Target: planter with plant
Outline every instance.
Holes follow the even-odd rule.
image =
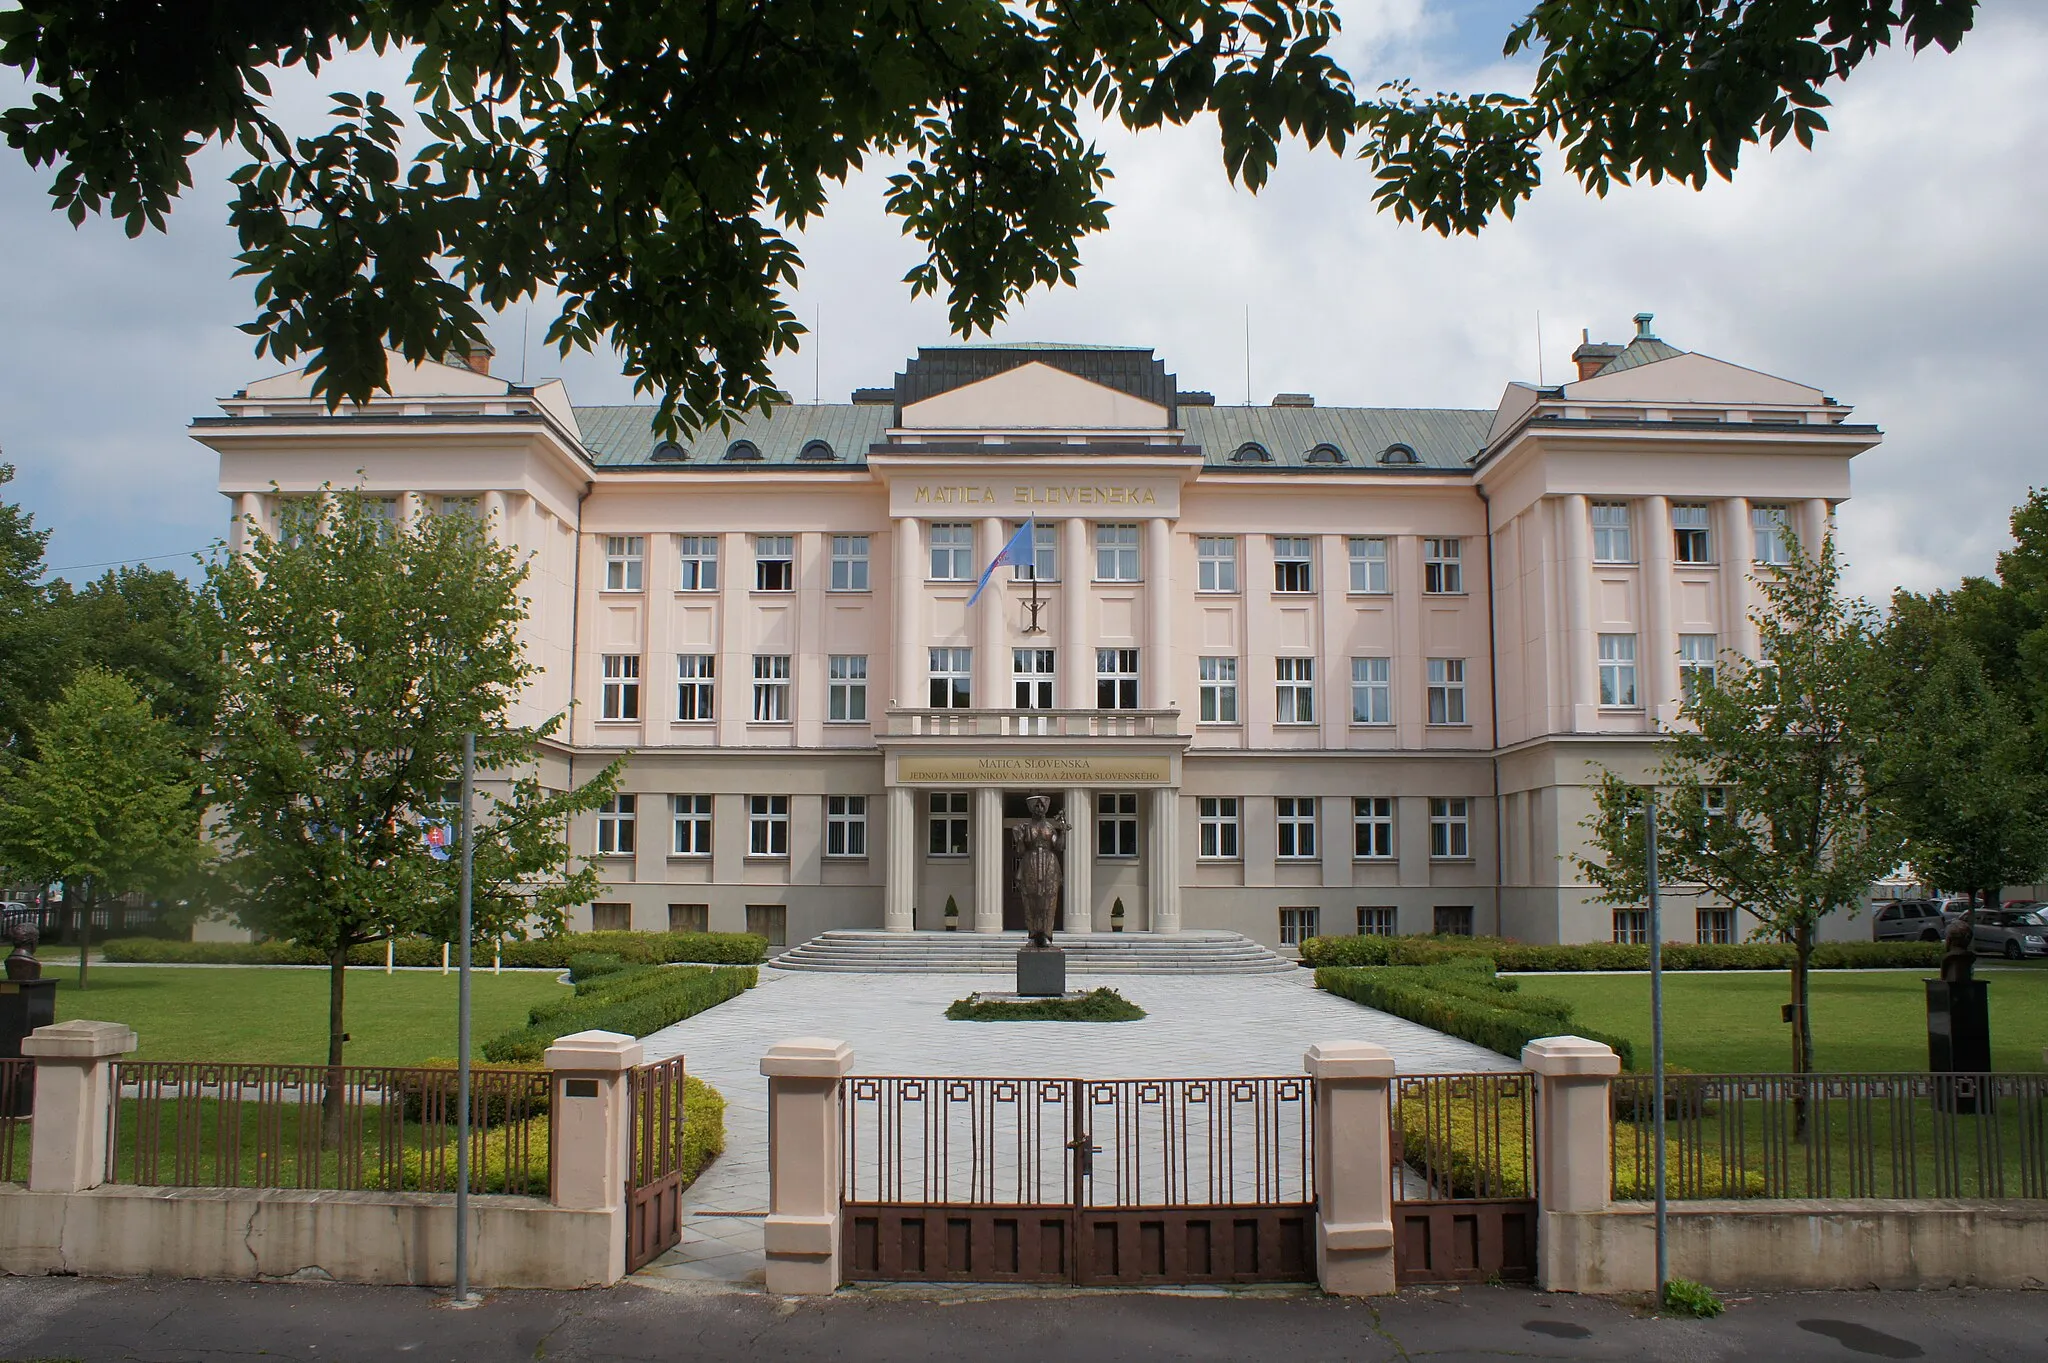
[[[944,927],[947,932],[957,931],[959,920],[959,911],[956,899],[953,895],[949,894],[944,909]]]
[[[1111,922],[1111,932],[1120,933],[1124,930],[1125,909],[1122,899],[1119,897],[1114,900],[1110,916]]]

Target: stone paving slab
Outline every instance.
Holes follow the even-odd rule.
[[[643,1039],[649,1061],[684,1054],[688,1069],[726,1097],[727,1152],[684,1194],[684,1244],[642,1271],[650,1276],[760,1284],[764,1274],[759,1216],[767,1211],[766,1083],[757,1066],[768,1046],[794,1037],[826,1037],[851,1044],[856,1074],[1109,1078],[1299,1075],[1307,1046],[1326,1041],[1370,1041],[1389,1048],[1401,1073],[1513,1070],[1516,1063],[1484,1048],[1318,991],[1308,970],[1288,974],[1233,976],[1072,976],[1072,987],[1112,986],[1147,1010],[1149,1017],[1136,1023],[959,1023],[943,1018],[944,1008],[974,986],[961,976],[762,972],[761,984],[740,997]],[[685,1253],[706,1238],[732,1248],[724,1254]]]

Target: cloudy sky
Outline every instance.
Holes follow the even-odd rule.
[[[1842,524],[1855,587],[1880,598],[1898,585],[1927,590],[1988,569],[2006,540],[2006,513],[2044,470],[2030,408],[2048,346],[2037,316],[2048,280],[2048,184],[2037,153],[2048,134],[2048,7],[1994,2],[1958,53],[1878,58],[1842,87],[1819,150],[1754,155],[1731,186],[1634,188],[1597,201],[1554,173],[1531,206],[1477,240],[1445,241],[1375,214],[1362,164],[1295,147],[1266,191],[1248,196],[1224,181],[1213,129],[1102,138],[1116,174],[1110,230],[1089,243],[1078,287],[1035,295],[996,336],[1154,346],[1184,386],[1244,400],[1248,308],[1252,394],[1310,390],[1325,404],[1491,407],[1509,379],[1562,376],[1583,327],[1597,339],[1626,337],[1634,312],[1654,311],[1658,333],[1674,344],[1821,386],[1888,432],[1884,445],[1859,459]],[[17,495],[53,533],[47,562],[76,581],[114,560],[175,566],[226,528],[210,455],[182,432],[219,397],[274,369],[234,327],[254,311],[223,222],[225,154],[204,157],[167,235],[129,241],[105,221],[74,229],[46,208],[46,180],[0,151],[0,457],[18,466]],[[803,244],[809,268],[793,306],[821,326],[815,350],[785,358],[778,378],[800,401],[885,382],[917,346],[947,341],[942,304],[911,301],[899,281],[918,255],[881,211],[879,176],[850,182]],[[1348,0],[1343,61],[1364,86],[1407,73],[1442,88],[1517,88],[1528,73],[1499,62],[1500,40],[1527,0]],[[542,310],[498,320],[499,373],[564,376],[579,403],[631,400],[611,355],[560,357],[520,339],[546,330]],[[312,109],[323,91],[388,81],[389,70],[365,63],[282,95]],[[0,80],[0,101],[14,103],[23,87]]]

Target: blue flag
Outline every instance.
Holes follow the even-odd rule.
[[[994,557],[982,574],[975,590],[966,605],[970,608],[975,604],[996,569],[1002,566],[1027,566],[1034,563],[1036,522],[1034,517],[1027,520]]]

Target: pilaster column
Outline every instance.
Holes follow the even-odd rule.
[[[1797,531],[1801,538],[1803,547],[1809,555],[1817,558],[1828,529],[1829,506],[1826,498],[1810,498],[1805,500]]]
[[[1314,1044],[1304,1055],[1304,1069],[1316,1087],[1314,1160],[1317,1197],[1315,1239],[1317,1274],[1322,1290],[1331,1295],[1355,1296],[1392,1294],[1396,1289],[1391,1183],[1387,1172],[1392,1166],[1390,1086],[1396,1067],[1386,1048],[1362,1041]]]
[[[973,791],[973,827],[971,848],[974,879],[974,931],[982,933],[999,933],[1003,927],[1002,886],[1002,789],[994,786],[982,786]]]
[[[245,492],[234,497],[234,521],[230,529],[229,544],[230,552],[239,553],[247,549],[252,534],[259,530],[265,530],[269,527],[264,514],[262,495]]]
[[[926,642],[920,609],[923,574],[921,523],[914,517],[900,517],[895,520],[891,564],[895,586],[895,618],[893,623],[896,643],[894,688],[895,708],[922,708],[929,698],[922,684],[926,673]]]
[[[888,810],[885,830],[885,863],[884,928],[892,932],[909,932],[915,930],[914,907],[916,860],[916,793],[910,787],[890,786],[887,795]]]
[[[81,1192],[101,1185],[106,1177],[110,1107],[115,1098],[112,1076],[114,1063],[137,1048],[137,1035],[128,1025],[109,1022],[78,1020],[51,1024],[35,1029],[21,1044],[21,1055],[34,1060],[34,1119],[30,1126],[28,1188],[34,1192]]]
[[[611,1213],[607,1283],[625,1276],[627,1220],[624,1192],[630,1165],[629,1140],[631,1127],[630,1072],[644,1061],[643,1044],[628,1035],[592,1029],[560,1037],[546,1049],[542,1061],[550,1073],[550,1110],[554,1140],[550,1201],[557,1207]]]
[[[1538,1251],[1539,1286],[1551,1291],[1612,1290],[1598,1285],[1611,1280],[1612,1268],[1596,1254],[1584,1262],[1578,1250],[1583,1237],[1597,1246],[1597,1237],[1576,1236],[1570,1219],[1607,1211],[1612,1187],[1610,1134],[1612,1081],[1621,1066],[1617,1054],[1606,1045],[1573,1036],[1534,1039],[1522,1050],[1522,1065],[1536,1076],[1536,1147],[1539,1206]]]
[[[1065,818],[1070,826],[1064,849],[1064,882],[1062,890],[1062,919],[1064,932],[1085,933],[1092,931],[1093,792],[1087,787],[1068,786],[1064,788]]]
[[[1181,929],[1179,866],[1179,791],[1177,787],[1163,786],[1150,790],[1147,875],[1148,931],[1161,934],[1177,934]]]
[[[779,1295],[830,1295],[840,1285],[843,1178],[840,1082],[852,1067],[853,1053],[847,1042],[827,1038],[803,1037],[772,1045],[759,1064],[768,1081],[768,1152],[770,1179],[770,1211],[763,1228],[767,1291]]]
[[[1060,652],[1057,660],[1061,709],[1084,710],[1093,708],[1092,682],[1094,659],[1090,656],[1088,616],[1093,566],[1085,518],[1071,516],[1062,523]]]
[[[1140,702],[1147,709],[1165,709],[1174,706],[1177,694],[1177,665],[1173,654],[1171,570],[1172,525],[1165,517],[1155,517],[1145,522],[1145,546],[1144,587],[1147,619],[1145,671]]]
[[[1594,728],[1597,709],[1593,672],[1593,639],[1590,570],[1590,514],[1587,496],[1569,493],[1562,501],[1565,552],[1561,575],[1566,607],[1568,700],[1572,733],[1588,732]]]
[[[1754,555],[1749,503],[1746,498],[1727,498],[1720,504],[1721,534],[1719,557],[1722,576],[1722,600],[1718,647],[1734,650],[1753,660],[1756,651],[1751,644],[1748,611],[1750,596],[1749,578]]]
[[[1006,643],[1008,632],[1004,615],[1008,602],[1004,575],[1012,570],[1001,568],[991,575],[988,587],[974,607],[979,616],[972,625],[976,642],[977,662],[973,694],[980,709],[1006,709],[1013,703],[1012,660]],[[1004,546],[1006,528],[1000,518],[985,518],[978,524],[975,560],[984,565]]]
[[[1639,558],[1644,612],[1641,647],[1643,652],[1645,693],[1643,698],[1646,714],[1653,723],[1675,717],[1677,700],[1676,640],[1670,626],[1672,607],[1671,555],[1673,548],[1668,500],[1660,495],[1642,499]]]

